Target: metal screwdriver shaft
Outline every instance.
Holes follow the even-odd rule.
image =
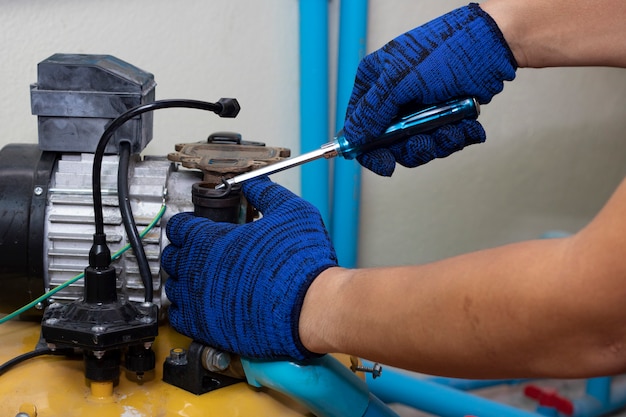
[[[372,150],[389,146],[403,139],[433,130],[446,124],[458,122],[464,119],[476,119],[481,111],[478,102],[473,97],[449,101],[442,104],[433,105],[408,114],[395,119],[391,126],[380,136],[373,140],[357,146],[350,145],[341,130],[332,142],[322,145],[319,149],[242,174],[226,180],[229,185],[240,183],[256,177],[273,174],[322,158],[330,159],[340,155],[346,159],[353,159],[361,154]],[[225,184],[220,184],[215,187],[217,189],[225,187]]]

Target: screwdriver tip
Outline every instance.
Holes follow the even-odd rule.
[[[221,180],[222,181],[213,188],[217,190],[225,188],[230,188],[234,183],[235,185],[236,181],[234,178],[231,178],[227,180],[222,177]]]

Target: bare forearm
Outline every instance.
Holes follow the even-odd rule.
[[[626,369],[624,350],[626,343],[626,269],[621,248],[626,247],[626,240],[618,230],[625,228],[626,182],[604,210],[587,228],[571,238],[531,241],[473,253],[425,265],[406,267],[352,270],[333,268],[325,272],[313,283],[306,297],[300,323],[301,338],[307,348],[319,352],[342,352],[421,372],[462,377],[580,377],[621,372]]]
[[[315,340],[319,345],[309,347],[319,351],[344,352],[396,366],[421,372],[462,377],[484,377],[517,376],[522,370],[528,372],[529,361],[536,350],[555,336],[549,326],[538,328],[537,323],[541,321],[549,322],[555,304],[537,305],[538,297],[549,297],[547,293],[556,291],[555,285],[540,284],[540,277],[533,277],[545,266],[546,243],[532,242],[463,256],[432,264],[408,267],[335,271],[329,271],[313,284],[336,286],[329,299],[325,289],[326,312],[324,338]],[[519,256],[522,251],[525,263],[513,258]],[[553,257],[562,249],[551,248]],[[547,246],[561,246],[552,242]],[[540,269],[537,263],[545,264]]]
[[[585,306],[590,301],[580,297],[578,277],[556,269],[563,264],[550,258],[565,250],[565,243],[547,242],[532,242],[464,256],[443,262],[423,266],[357,270],[329,271],[314,284],[333,288],[333,292],[322,291],[323,299],[318,301],[317,327],[316,339],[303,339],[310,349],[322,352],[345,352],[384,363],[425,373],[478,378],[530,377],[537,376],[575,377],[616,372],[614,358],[610,357],[604,362],[603,355],[619,344],[602,334],[604,326],[617,324],[623,330],[623,326]],[[594,288],[587,288],[591,297]],[[554,261],[554,268],[547,265]]]
[[[593,65],[626,67],[626,3],[622,0],[488,0],[480,5],[497,22],[521,67],[595,66]]]

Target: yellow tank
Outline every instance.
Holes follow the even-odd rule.
[[[282,417],[310,415],[306,409],[285,396],[269,390],[255,388],[243,382],[200,395],[195,395],[162,381],[162,364],[172,348],[188,346],[190,341],[166,326],[161,326],[154,347],[157,365],[153,375],[149,375],[140,383],[126,376],[122,368],[119,384],[114,386],[109,383],[90,383],[85,380],[82,359],[69,359],[63,356],[42,356],[26,360],[0,376],[0,416],[12,417],[22,413],[19,417],[165,417],[182,416],[186,417],[227,416]],[[33,350],[39,339],[40,327],[38,323],[11,321],[0,325],[0,364],[17,356]]]

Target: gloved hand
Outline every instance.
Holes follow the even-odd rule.
[[[382,134],[403,106],[409,103],[423,105],[445,102],[449,99],[468,96],[476,97],[481,104],[487,103],[503,89],[503,80],[514,80],[517,64],[495,21],[476,4],[471,4],[453,11],[398,37],[363,59],[358,68],[354,87],[348,106],[343,130],[346,138],[352,145],[362,144]],[[421,134],[385,149],[374,150],[357,158],[362,165],[380,175],[389,176],[393,173],[396,161],[404,166],[413,167],[423,164],[435,158],[445,157],[469,144],[479,143],[485,141],[485,132],[477,121],[463,121],[458,123],[445,126],[429,134]]]
[[[300,360],[317,355],[307,350],[300,341],[298,328],[300,312],[305,295],[311,283],[323,270],[337,265],[337,258],[318,210],[314,206],[263,176],[243,183],[243,191],[249,202],[263,213],[263,217],[255,222],[239,225],[215,222],[186,213],[177,214],[170,219],[167,226],[167,235],[171,242],[163,251],[161,265],[170,276],[165,285],[166,293],[171,303],[169,317],[172,326],[181,333],[214,347],[254,358],[291,358]]]

